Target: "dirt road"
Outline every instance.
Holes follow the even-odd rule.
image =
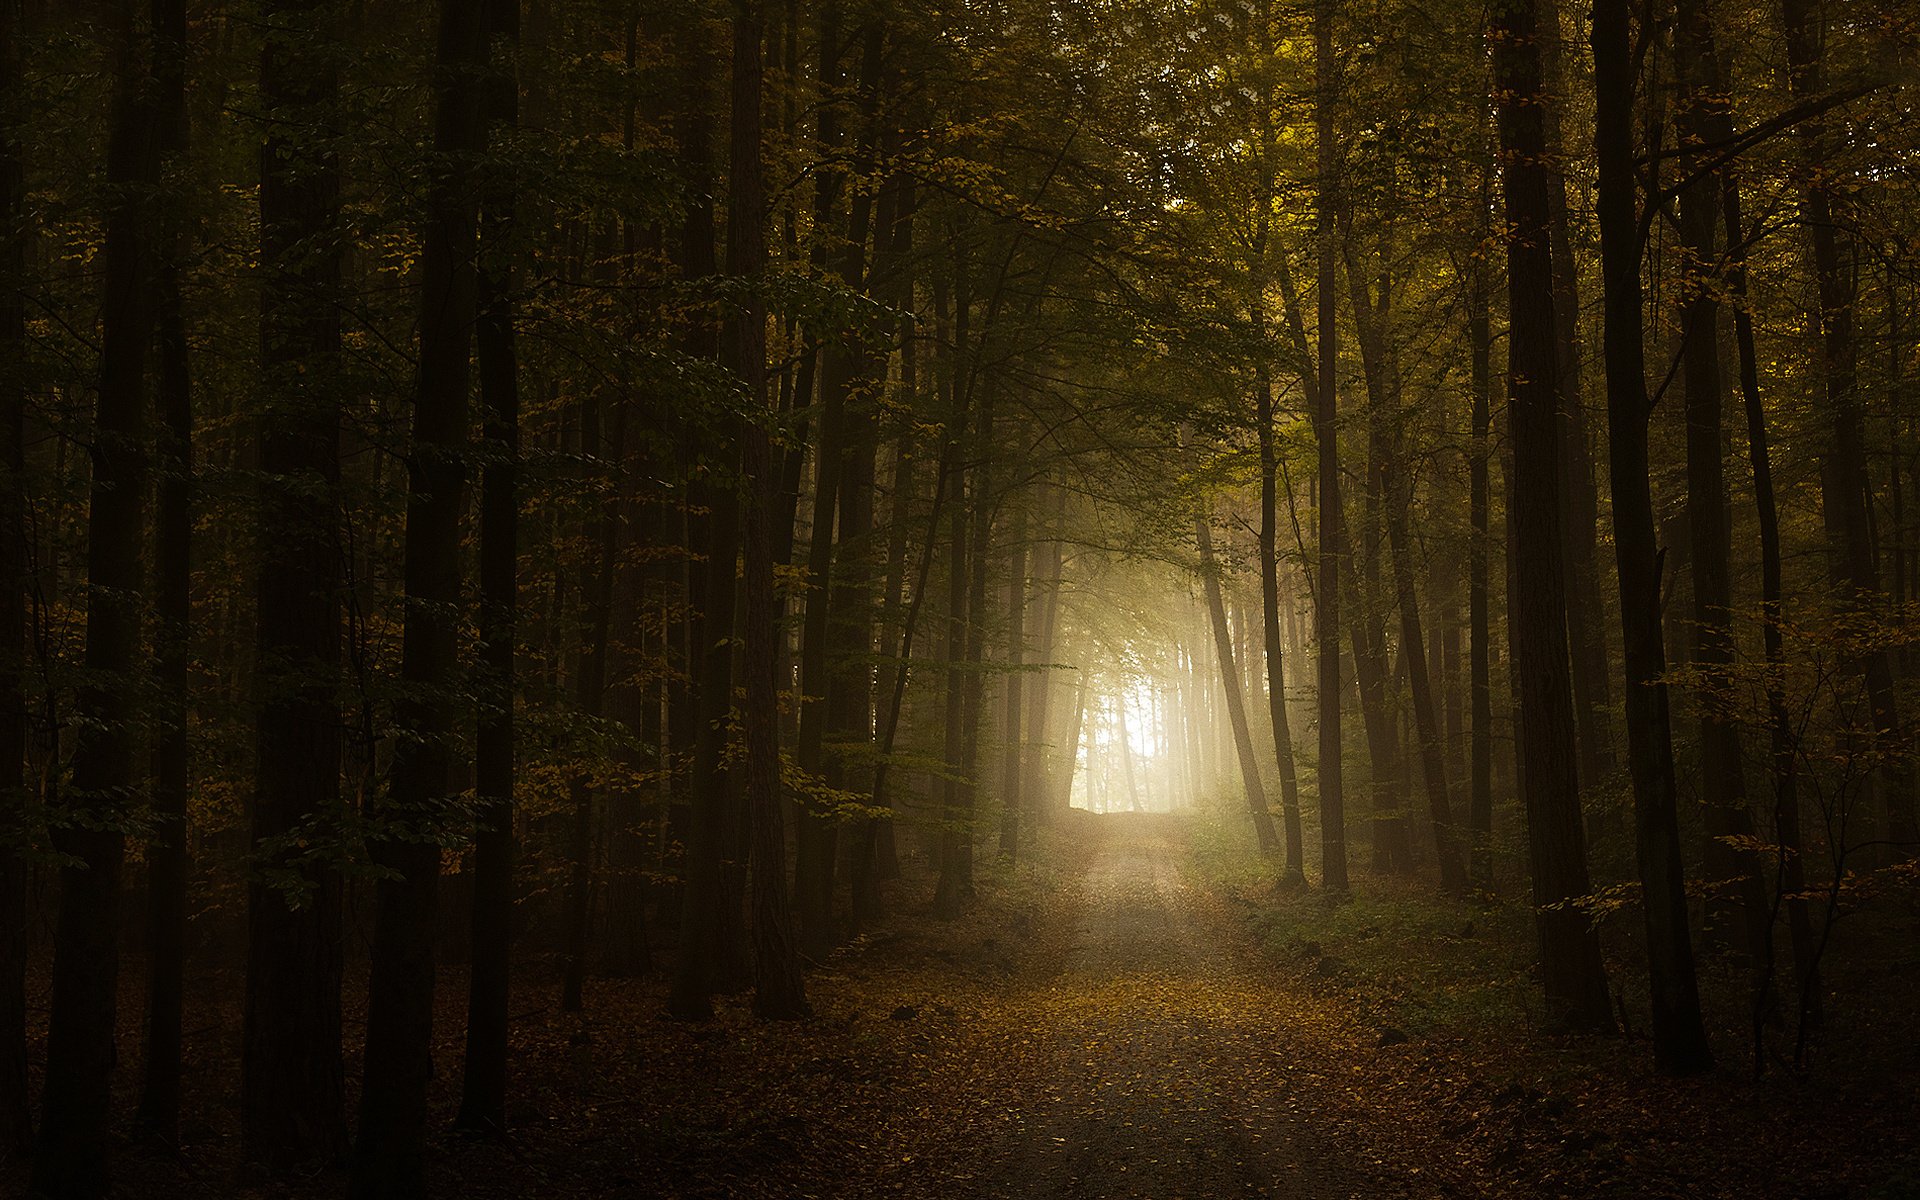
[[[874,1191],[979,1198],[1182,1198],[1259,1196],[1292,1198],[1419,1197],[1451,1194],[1430,1171],[1408,1157],[1406,1131],[1372,1128],[1352,1093],[1353,1055],[1372,1052],[1242,959],[1227,943],[1219,922],[1181,876],[1169,826],[1153,817],[1104,817],[1082,880],[1064,890],[1067,903],[1041,917],[1034,950],[1003,985],[976,987],[954,1005],[920,1095],[904,1095],[922,1120],[900,1123],[900,1143],[872,1161]]]

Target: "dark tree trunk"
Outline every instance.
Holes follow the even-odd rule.
[[[1483,253],[1473,263],[1468,316],[1472,383],[1471,445],[1469,465],[1469,505],[1470,535],[1468,597],[1470,702],[1469,803],[1470,870],[1474,887],[1486,892],[1494,886],[1492,827],[1492,705],[1489,594],[1490,523],[1489,464],[1491,433],[1491,337],[1489,267]],[[1490,234],[1485,217],[1490,202],[1491,169],[1490,165],[1478,199],[1482,219],[1477,224],[1483,246]]]
[[[1598,499],[1584,400],[1578,271],[1572,246],[1562,126],[1569,77],[1564,65],[1558,0],[1544,0],[1541,11],[1544,85],[1548,92],[1543,110],[1555,300],[1555,324],[1562,459],[1563,537],[1567,584],[1570,663],[1576,709],[1581,778],[1589,788],[1605,779],[1615,768],[1609,715],[1611,693],[1600,576],[1596,558]]]
[[[1442,885],[1449,893],[1465,890],[1466,878],[1453,822],[1451,788],[1445,760],[1446,751],[1431,682],[1415,588],[1408,516],[1412,501],[1409,483],[1411,468],[1394,431],[1399,414],[1388,410],[1392,393],[1386,331],[1388,284],[1383,280],[1377,309],[1354,259],[1348,258],[1348,275],[1370,398],[1370,420],[1377,442],[1374,477],[1384,503],[1396,604],[1401,619],[1400,656],[1409,678],[1424,781],[1434,833]]]
[[[582,572],[582,638],[574,664],[575,699],[580,715],[592,724],[598,721],[605,711],[614,576],[620,549],[621,488],[618,481],[624,447],[624,409],[613,414],[610,434],[602,435],[603,417],[598,397],[584,397],[581,412],[581,455],[599,462],[607,492],[589,524],[586,541],[595,548],[590,572]],[[589,956],[594,856],[593,820],[595,791],[588,773],[577,769],[570,783],[571,825],[569,840],[569,878],[565,937],[566,965],[563,973],[561,1011],[582,1012],[586,966]]]
[[[459,1128],[493,1138],[505,1134],[513,907],[515,739],[515,643],[518,611],[517,568],[520,427],[516,302],[517,278],[509,247],[514,228],[518,189],[509,182],[484,198],[476,282],[476,360],[486,453],[482,471],[479,522],[479,606],[476,618],[482,696],[476,738],[474,772],[477,807],[468,1016]],[[482,115],[489,129],[512,130],[518,119],[519,0],[485,0],[494,56],[485,77]]]
[[[24,488],[25,380],[21,370],[26,344],[26,232],[20,225],[24,201],[18,113],[21,101],[20,0],[0,0],[0,1153],[26,1155],[33,1144],[27,1057],[25,975],[28,952],[28,868],[16,848],[27,829],[28,788],[24,770],[28,739],[26,671],[28,533]]]
[[[695,617],[689,636],[688,670],[694,681],[687,700],[692,762],[685,827],[679,947],[668,1010],[678,1020],[705,1020],[712,1016],[711,994],[726,985],[739,960],[738,919],[727,911],[733,896],[727,877],[739,827],[737,793],[726,758],[732,698],[737,579],[741,510],[730,463],[725,454],[688,489],[691,504],[707,513],[690,534],[696,553],[706,560],[689,564],[689,597]],[[682,235],[682,275],[691,283],[714,274],[714,213],[709,176],[712,107],[696,46],[683,50],[688,92],[678,134],[680,154],[696,186],[685,213]],[[715,353],[712,327],[701,321],[689,333],[686,352],[699,359]]]
[[[1318,780],[1324,887],[1341,893],[1349,887],[1342,781],[1339,662],[1341,559],[1345,553],[1339,465],[1337,399],[1337,233],[1334,217],[1336,149],[1333,109],[1336,85],[1333,34],[1334,0],[1316,0],[1314,23],[1316,51],[1315,100],[1316,154],[1319,179],[1315,208],[1318,231],[1317,391],[1314,426],[1318,449],[1318,554],[1320,570],[1316,596],[1317,677],[1319,716]]]
[[[781,515],[780,483],[763,418],[766,400],[765,314],[762,300],[749,290],[739,311],[727,322],[728,364],[747,389],[750,419],[743,424],[743,466],[749,490],[744,551],[747,793],[751,829],[754,929],[754,1011],[764,1018],[795,1018],[808,1014],[786,885],[777,692],[779,604],[774,592],[774,527]],[[762,29],[757,0],[735,0],[733,46],[731,201],[727,264],[730,275],[756,286],[765,264],[765,204],[762,177]]]
[[[102,1195],[107,1191],[112,1073],[114,1069],[124,823],[137,781],[138,709],[143,582],[142,543],[147,460],[146,361],[154,320],[150,198],[157,176],[148,38],[139,31],[134,0],[112,5],[106,37],[114,68],[106,177],[111,197],[106,218],[99,388],[96,401],[87,537],[85,676],[75,695],[77,738],[66,797],[67,818],[54,828],[54,850],[71,857],[62,868],[48,1026],[42,1125],[32,1176],[32,1191],[61,1199]]]
[[[1236,668],[1208,519],[1204,516],[1196,516],[1195,529],[1203,586],[1226,703],[1247,804],[1262,855],[1273,856],[1280,848],[1260,772],[1242,692],[1241,680]]]
[[[1004,684],[1004,712],[1002,746],[1001,801],[1003,809],[999,851],[1010,860],[1017,859],[1021,836],[1023,703],[1026,681],[1022,673],[1026,639],[1024,618],[1027,602],[1027,512],[1020,506],[1014,514],[1008,557],[1007,592],[1006,674]]]
[[[1519,580],[1516,647],[1525,722],[1523,732],[1531,870],[1541,957],[1540,975],[1552,1025],[1572,1029],[1612,1029],[1613,1021],[1596,932],[1587,914],[1572,905],[1590,893],[1580,806],[1565,611],[1553,282],[1549,237],[1549,202],[1543,126],[1538,0],[1506,0],[1495,7],[1491,31],[1508,234],[1510,388],[1515,475],[1512,503],[1517,510],[1519,550],[1530,567]]]
[[[341,252],[310,253],[308,245],[339,246],[340,170],[335,148],[310,132],[335,123],[338,87],[332,7],[317,0],[289,0],[270,9],[261,65],[262,105],[269,124],[261,154],[262,396],[258,430],[259,516],[255,698],[258,714],[251,842],[260,864],[249,886],[248,961],[241,1103],[244,1157],[275,1172],[333,1160],[345,1150],[344,1069],[341,1046],[342,882],[330,864],[301,863],[296,837],[339,838],[344,814],[340,789],[343,718],[339,701],[341,612],[340,445],[343,386],[341,375]]]
[[[1760,390],[1756,347],[1747,297],[1746,228],[1742,217],[1739,180],[1730,170],[1724,182],[1722,215],[1728,248],[1728,284],[1732,303],[1761,555],[1761,613],[1771,782],[1774,796],[1773,835],[1777,846],[1775,905],[1784,903],[1788,916],[1796,993],[1813,1006],[1802,1015],[1818,1020],[1817,954],[1808,905],[1797,775],[1798,740],[1786,699],[1786,659],[1783,630],[1784,613],[1780,524],[1771,466],[1768,427]],[[1772,938],[1769,930],[1762,967],[1763,994],[1756,999],[1756,1075],[1764,1068],[1764,1022],[1771,1018]]]
[[[1261,469],[1261,522],[1259,537],[1263,630],[1269,714],[1280,778],[1287,878],[1304,881],[1303,833],[1297,775],[1287,708],[1280,622],[1276,503],[1278,484],[1271,381],[1263,365],[1256,373],[1255,394]],[[1261,323],[1260,308],[1255,309],[1256,329]]]
[[[1660,606],[1662,550],[1658,547],[1650,484],[1640,248],[1634,171],[1632,62],[1629,0],[1598,0],[1593,28],[1599,180],[1598,211],[1602,241],[1609,435],[1614,530],[1625,657],[1625,693],[1630,771],[1634,790],[1637,855],[1645,915],[1656,1060],[1664,1071],[1693,1074],[1711,1068],[1712,1058],[1702,1023],[1684,889]]]
[[[1050,491],[1052,498],[1051,527],[1044,566],[1036,578],[1046,590],[1035,640],[1035,669],[1028,680],[1026,778],[1023,788],[1030,817],[1035,825],[1043,825],[1050,819],[1049,795],[1058,748],[1048,743],[1057,719],[1053,707],[1053,662],[1056,651],[1063,560],[1062,525],[1068,494],[1066,486],[1053,486]]]
[[[1857,299],[1852,242],[1841,225],[1845,211],[1836,212],[1836,192],[1827,163],[1826,119],[1814,116],[1800,124],[1806,159],[1800,216],[1811,243],[1818,286],[1818,319],[1822,348],[1819,373],[1830,436],[1821,459],[1822,519],[1831,548],[1830,575],[1842,607],[1853,613],[1872,606],[1880,589],[1872,535],[1853,311]],[[1804,103],[1820,95],[1826,30],[1823,7],[1814,0],[1782,0],[1791,89],[1795,100]],[[1876,647],[1854,664],[1866,683],[1874,724],[1890,747],[1900,745],[1904,737],[1889,653]],[[1919,842],[1911,768],[1896,761],[1889,769],[1885,805],[1887,839],[1904,857]]]
[[[470,356],[476,313],[475,255],[477,203],[471,179],[472,163],[484,146],[479,84],[488,43],[486,23],[456,0],[442,0],[436,61],[434,157],[423,242],[419,364],[409,459],[404,564],[405,613],[396,742],[384,801],[376,810],[370,854],[389,874],[379,882],[370,969],[364,1077],[350,1193],[358,1200],[421,1195],[425,1187],[425,1143],[432,1042],[435,911],[441,849],[433,833],[448,809],[462,603],[461,536],[464,517]]]
[[[1765,959],[1772,927],[1757,855],[1730,845],[1728,839],[1751,838],[1752,824],[1744,782],[1744,761],[1736,716],[1729,709],[1736,655],[1732,627],[1731,535],[1724,468],[1723,371],[1720,340],[1716,229],[1722,222],[1723,179],[1719,172],[1705,171],[1681,191],[1679,211],[1685,303],[1682,314],[1683,380],[1685,392],[1687,507],[1695,641],[1693,663],[1699,677],[1700,784],[1706,838],[1704,860],[1711,881],[1736,881],[1731,894],[1709,902],[1709,926],[1737,923],[1718,935],[1758,964]],[[1677,8],[1676,66],[1681,82],[1674,120],[1683,146],[1718,144],[1733,140],[1733,123],[1720,80],[1710,16],[1702,0],[1681,0]]]
[[[137,1128],[165,1145],[176,1143],[179,1123],[184,965],[187,929],[189,742],[189,680],[193,472],[193,417],[186,328],[179,277],[185,247],[178,215],[167,210],[159,223],[161,246],[155,266],[158,367],[154,396],[162,428],[157,444],[154,681],[159,705],[150,751],[154,835],[147,846],[149,967],[145,1049]],[[154,139],[162,161],[184,155],[187,134],[184,91],[187,26],[184,0],[152,0]]]

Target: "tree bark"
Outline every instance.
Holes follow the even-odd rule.
[[[1321,823],[1323,885],[1330,891],[1343,892],[1349,886],[1343,797],[1339,659],[1341,560],[1345,553],[1339,465],[1337,395],[1337,233],[1334,216],[1336,149],[1333,107],[1337,83],[1333,41],[1334,0],[1316,0],[1314,21],[1316,162],[1319,179],[1315,206],[1318,235],[1317,391],[1314,426],[1318,449],[1318,539],[1319,577],[1316,598],[1317,677],[1319,716],[1318,783]]]
[[[1229,719],[1247,803],[1262,855],[1273,856],[1280,848],[1258,764],[1234,658],[1208,520],[1203,514],[1195,517],[1195,533],[1199,554],[1199,565]]]
[[[763,419],[766,402],[765,310],[755,291],[765,266],[765,207],[762,159],[762,25],[757,0],[734,0],[730,207],[728,273],[748,284],[740,309],[729,317],[727,334],[729,365],[747,390],[749,419],[743,423],[743,465],[749,490],[744,552],[747,787],[750,813],[754,925],[754,1010],[760,1017],[782,1019],[808,1015],[786,884],[777,692],[779,603],[774,592],[774,527],[781,515],[780,482]]]
[[[258,866],[249,884],[248,953],[241,1101],[243,1154],[247,1161],[279,1172],[336,1159],[345,1151],[344,1068],[341,1046],[342,882],[330,861],[302,861],[296,842],[303,837],[324,843],[342,837],[340,662],[341,609],[340,446],[343,393],[341,339],[340,163],[332,141],[313,132],[335,128],[339,85],[332,6],[317,0],[286,0],[268,11],[261,65],[262,104],[267,123],[260,184],[262,397],[257,431],[260,504],[254,697],[258,713],[251,842]]]
[[[1704,859],[1710,880],[1734,886],[1709,904],[1709,926],[1735,922],[1739,929],[1721,934],[1757,964],[1765,959],[1772,926],[1756,854],[1735,848],[1727,839],[1751,838],[1752,825],[1744,783],[1744,758],[1736,719],[1729,711],[1736,654],[1732,628],[1731,534],[1724,469],[1724,380],[1720,346],[1716,227],[1722,223],[1723,177],[1718,171],[1706,171],[1680,192],[1679,211],[1685,303],[1682,315],[1683,381],[1685,390],[1687,505],[1695,641],[1693,663],[1699,679],[1700,776],[1706,841]],[[1682,147],[1721,144],[1735,136],[1727,97],[1720,79],[1710,15],[1701,0],[1681,0],[1677,7],[1675,51],[1680,87],[1675,118]]]
[[[24,472],[26,388],[22,368],[26,343],[27,236],[20,224],[25,201],[18,114],[21,101],[21,0],[0,0],[0,599],[0,1152],[27,1155],[33,1138],[28,1082],[25,977],[28,954],[28,869],[20,852],[28,836],[29,790],[24,768],[28,742],[26,671],[28,535]]]
[[[518,188],[510,181],[484,199],[476,280],[476,361],[487,456],[482,470],[479,521],[479,606],[476,619],[482,693],[475,751],[476,822],[468,1016],[459,1129],[495,1138],[505,1134],[513,909],[515,740],[515,644],[518,612],[517,563],[520,449],[516,273],[509,248],[515,225]],[[512,130],[518,122],[519,0],[484,0],[494,54],[484,78],[483,117],[490,129]]]
[[[32,1191],[59,1198],[99,1196],[108,1190],[109,1124],[117,1006],[124,824],[138,782],[133,760],[139,741],[138,681],[143,603],[142,539],[147,462],[146,365],[154,319],[150,197],[157,180],[149,38],[139,30],[134,0],[120,0],[109,8],[105,40],[114,65],[106,175],[110,197],[106,219],[101,344],[88,511],[85,676],[75,696],[76,741],[64,817],[53,829],[53,848],[70,859],[60,870],[61,896],[55,936],[40,1135],[32,1173]]]
[[[1869,493],[1861,412],[1853,309],[1857,300],[1851,240],[1842,224],[1846,218],[1845,201],[1829,168],[1826,119],[1814,116],[1800,124],[1806,162],[1799,217],[1811,241],[1818,292],[1817,323],[1821,333],[1820,377],[1830,437],[1821,460],[1822,521],[1832,548],[1828,571],[1843,611],[1856,614],[1873,608],[1880,590],[1867,498]],[[1821,93],[1825,26],[1822,8],[1812,0],[1782,0],[1791,89],[1795,101],[1808,102]],[[1875,728],[1888,747],[1900,745],[1904,736],[1889,653],[1879,647],[1864,654],[1856,665],[1866,685]],[[1887,839],[1904,857],[1918,841],[1912,768],[1896,762],[1888,771],[1885,817]]]
[[[478,203],[472,182],[472,162],[485,147],[479,84],[488,45],[486,24],[457,0],[442,0],[436,58],[434,156],[423,242],[419,365],[408,468],[401,679],[392,767],[369,851],[387,873],[379,882],[370,969],[364,1078],[350,1191],[356,1200],[420,1195],[425,1189],[425,1143],[432,1042],[435,912],[441,850],[434,832],[448,810],[462,603],[461,538],[465,505],[468,399],[476,303],[474,260]]]
[[[1613,519],[1625,660],[1625,694],[1630,768],[1634,790],[1637,852],[1647,939],[1656,1062],[1671,1073],[1698,1073],[1713,1065],[1701,1018],[1684,887],[1659,596],[1662,564],[1651,500],[1640,250],[1634,171],[1633,94],[1629,0],[1601,0],[1596,4],[1593,34],[1599,186],[1598,211],[1602,241],[1606,364]]]
[[[1004,691],[1001,797],[1003,810],[999,852],[1010,860],[1017,860],[1022,822],[1022,731],[1023,702],[1026,681],[1022,673],[1026,638],[1024,622],[1027,598],[1027,516],[1024,506],[1016,509],[1008,553],[1006,673]]]
[[[180,1107],[181,1051],[189,860],[186,837],[189,778],[189,681],[193,472],[193,417],[186,328],[180,277],[184,246],[181,222],[170,197],[158,223],[159,247],[155,265],[157,366],[154,403],[163,427],[156,444],[159,470],[155,496],[154,679],[159,706],[150,751],[154,835],[148,842],[148,976],[145,1052],[136,1128],[167,1146],[177,1141]],[[184,90],[187,28],[184,0],[153,0],[151,11],[153,50],[152,96],[155,149],[162,164],[184,155],[187,133]]]
[[[1554,307],[1542,101],[1539,0],[1504,0],[1495,6],[1491,31],[1508,237],[1510,387],[1519,549],[1529,568],[1519,579],[1516,646],[1525,721],[1523,733],[1531,869],[1544,991],[1551,1025],[1576,1030],[1611,1030],[1613,1022],[1596,932],[1587,914],[1574,905],[1590,893],[1579,795],[1565,612]]]
[[[1469,470],[1469,507],[1470,537],[1468,597],[1470,702],[1469,858],[1472,884],[1485,893],[1494,886],[1492,827],[1492,700],[1489,596],[1490,520],[1489,462],[1491,435],[1491,303],[1487,255],[1491,234],[1484,216],[1490,206],[1491,169],[1489,165],[1480,193],[1478,230],[1481,249],[1472,262],[1468,319],[1471,362],[1472,413]]]

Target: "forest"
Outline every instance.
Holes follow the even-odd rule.
[[[1920,11],[1908,0],[0,0],[0,1194],[28,1197],[1081,1197],[1920,1197],[1920,1188],[1920,236]]]

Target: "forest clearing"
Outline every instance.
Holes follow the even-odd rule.
[[[136,1197],[1142,1197],[1920,1197],[1920,1038],[1920,16],[1911,0],[0,0],[0,1192],[42,1200]]]

